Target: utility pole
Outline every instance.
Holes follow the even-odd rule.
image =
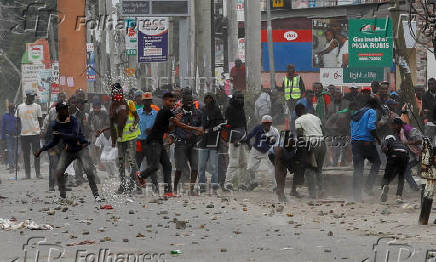
[[[270,88],[273,89],[275,88],[275,82],[276,84],[275,77],[275,68],[274,57],[273,46],[272,29],[271,12],[271,8],[270,1],[268,0],[266,4],[267,16],[267,25],[268,45],[269,66],[270,68]]]
[[[409,55],[407,52],[405,40],[404,35],[404,31],[402,23],[400,19],[400,0],[391,0],[392,5],[389,9],[393,22],[393,29],[395,45],[395,59],[397,62],[400,70],[401,80],[401,94],[404,101],[412,106],[412,110],[414,117],[411,119],[413,124],[418,127],[423,131],[421,124],[422,122],[420,115],[419,117],[418,109],[416,105],[415,92],[411,73],[409,65],[410,65],[410,60]]]
[[[261,83],[261,40],[260,36],[261,28],[261,21],[260,0],[249,0],[245,2],[245,48],[245,54],[247,78],[247,91],[253,92],[260,89]]]
[[[230,69],[230,68],[229,64],[233,63],[238,57],[238,24],[237,17],[236,4],[236,0],[224,0],[228,2],[227,3],[226,8],[227,8],[226,13],[227,11],[227,29],[228,35],[227,33],[228,47],[228,63],[230,63],[226,66]]]
[[[211,80],[212,75],[211,66],[211,27],[211,0],[196,0],[195,12],[196,20],[196,44],[197,52],[196,57],[198,69],[198,73],[200,78],[200,90],[199,94],[201,95],[204,93],[205,89],[209,84]]]

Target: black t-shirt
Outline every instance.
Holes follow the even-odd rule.
[[[159,141],[157,142],[163,143],[163,137],[164,133],[167,133],[169,128],[169,122],[170,118],[174,117],[174,115],[172,111],[168,108],[167,107],[163,107],[163,109],[159,111],[156,117],[156,119],[151,131],[150,135],[146,138],[148,142],[155,141]]]

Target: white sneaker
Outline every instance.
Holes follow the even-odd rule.
[[[102,199],[100,196],[99,196],[95,196],[95,201],[99,203],[104,201]]]

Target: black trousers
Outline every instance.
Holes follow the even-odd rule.
[[[91,160],[88,150],[83,150],[83,149],[77,152],[68,152],[64,150],[59,154],[59,160],[57,164],[56,173],[56,177],[57,177],[60,194],[61,197],[66,197],[66,192],[65,187],[66,181],[65,172],[68,166],[75,160],[81,163],[85,172],[87,176],[90,188],[94,197],[99,195],[97,186],[95,181],[94,166]]]
[[[404,186],[405,174],[405,173],[409,159],[407,153],[395,152],[387,157],[387,162],[385,171],[384,176],[382,182],[382,186],[387,185],[389,185],[396,176],[398,176],[397,196],[402,196]]]
[[[40,136],[38,135],[30,135],[28,136],[21,136],[21,147],[22,149],[24,162],[26,178],[30,178],[31,176],[31,172],[30,157],[32,156],[34,159],[34,165],[36,176],[39,177],[40,175],[40,159],[33,156],[33,152],[35,152],[40,149]]]
[[[159,141],[151,141],[146,143],[145,147],[147,147],[147,157],[148,167],[141,173],[141,177],[145,179],[151,176],[156,174],[160,163],[163,168],[163,178],[165,185],[165,190],[164,188],[165,193],[172,192],[172,187],[171,176],[172,166],[165,148]]]
[[[137,164],[138,165],[137,170],[140,170],[141,168],[141,164],[145,156],[146,158],[147,156],[147,150],[149,149],[146,143],[146,140],[136,140],[139,141],[141,144],[141,150],[143,150],[139,152],[137,151],[135,155],[135,159]],[[158,183],[157,174],[155,171],[151,176],[151,179],[153,184],[156,188],[158,187]]]

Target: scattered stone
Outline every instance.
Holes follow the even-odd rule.
[[[135,214],[134,210],[129,210],[129,214]]]
[[[197,241],[192,241],[192,244],[199,244],[199,242]]]
[[[54,215],[55,214],[55,210],[54,209],[50,209],[47,213],[49,215]]]
[[[186,223],[188,222],[184,221],[181,221],[177,220],[175,221],[176,227],[176,229],[186,229]]]
[[[331,253],[331,249],[326,248],[325,250],[324,248],[324,252],[327,253]]]
[[[84,231],[83,230],[82,235],[89,235],[89,231]]]
[[[125,243],[130,241],[128,240],[130,239],[123,239],[123,243],[124,241]]]
[[[390,215],[391,213],[391,211],[387,208],[386,208],[382,210],[381,213],[383,215]]]
[[[168,213],[168,211],[166,210],[162,210],[164,211],[160,211],[158,215],[167,215]]]
[[[209,204],[205,207],[208,208],[214,208],[214,205],[213,204]]]
[[[147,227],[145,228],[152,228],[152,225],[150,224],[145,226]]]
[[[136,236],[137,238],[141,238],[145,237],[143,234],[139,233],[138,232]]]
[[[62,212],[66,212],[68,209],[68,207],[63,207],[61,211]]]
[[[227,249],[226,248],[222,248],[221,247],[220,252],[224,252],[222,253],[227,252]]]

